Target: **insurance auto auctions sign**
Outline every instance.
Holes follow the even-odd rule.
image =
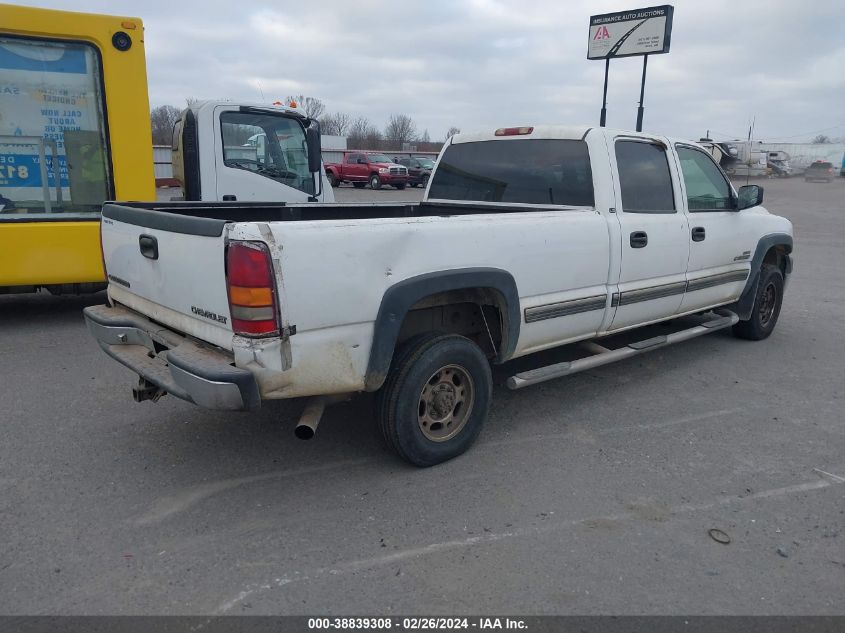
[[[664,5],[635,10],[591,16],[590,21],[588,49],[588,59],[599,59],[640,55],[665,53],[669,52],[673,10],[671,5]]]

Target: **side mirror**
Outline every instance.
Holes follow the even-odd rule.
[[[762,186],[755,185],[746,185],[739,188],[738,193],[737,210],[741,210],[754,207],[762,204],[764,191]]]
[[[306,142],[308,154],[308,164],[309,172],[314,173],[320,172],[321,168],[321,136],[319,122],[315,120],[311,120],[309,124],[306,128]]]

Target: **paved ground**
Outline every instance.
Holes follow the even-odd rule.
[[[131,374],[102,354],[85,331],[79,309],[102,298],[0,297],[0,374],[3,382],[0,481],[0,613],[193,613],[660,613],[845,613],[845,428],[842,409],[845,313],[845,179],[828,185],[794,181],[764,181],[768,208],[792,218],[798,235],[795,268],[777,331],[766,342],[748,343],[718,334],[566,379],[517,392],[496,388],[492,418],[475,448],[459,459],[424,471],[405,466],[384,448],[369,418],[371,399],[367,396],[329,411],[315,440],[303,444],[292,435],[300,403],[273,403],[254,415],[207,412],[170,398],[138,405],[130,401]],[[420,191],[357,191],[343,187],[338,198],[412,198]],[[715,527],[731,535],[730,545],[716,544],[706,532]]]

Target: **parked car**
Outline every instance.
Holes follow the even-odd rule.
[[[409,179],[407,167],[397,164],[382,153],[358,151],[344,151],[342,163],[326,163],[325,168],[326,175],[332,187],[336,187],[343,182],[350,182],[356,187],[361,188],[368,184],[373,189],[379,189],[384,185],[390,185],[398,189],[405,189]]]
[[[166,393],[211,409],[255,410],[266,400],[310,396],[295,433],[303,439],[313,436],[326,404],[362,391],[377,392],[375,414],[386,442],[410,463],[425,467],[460,455],[475,441],[488,415],[493,395],[492,364],[510,368],[507,386],[515,390],[728,328],[743,339],[763,340],[775,330],[791,262],[793,226],[762,208],[763,189],[755,184],[735,189],[710,155],[697,144],[655,135],[597,127],[514,127],[454,136],[445,144],[422,203],[321,204],[109,203],[103,207],[101,233],[109,303],[84,309],[88,327],[104,351],[140,376],[133,398],[156,401]],[[561,345],[569,360],[527,370],[503,363]],[[669,322],[660,333],[637,330],[656,322]]]
[[[429,180],[435,164],[433,159],[425,157],[394,157],[393,161],[408,168],[409,180],[409,184],[413,187],[420,185],[427,186]]]
[[[833,168],[832,163],[825,161],[815,161],[809,165],[805,171],[804,176],[805,182],[818,181],[831,182],[833,178]]]
[[[792,176],[792,169],[788,160],[784,160],[769,158],[768,161],[768,167],[773,177],[786,178]]]

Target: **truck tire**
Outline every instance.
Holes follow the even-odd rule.
[[[740,338],[751,340],[761,340],[767,338],[773,331],[778,319],[782,303],[784,287],[784,275],[778,267],[770,265],[764,265],[761,270],[759,283],[752,310],[751,316],[748,320],[739,322],[733,326],[733,334]]]
[[[337,179],[336,175],[332,172],[328,172],[326,175],[330,186],[334,188],[339,186],[339,182]]]
[[[352,183],[355,188],[360,189],[365,187],[366,183],[362,182],[354,182]]]
[[[492,397],[492,374],[489,362],[480,348],[467,338],[453,334],[428,333],[411,339],[403,344],[395,354],[387,377],[376,398],[376,416],[385,440],[403,459],[419,467],[431,466],[453,458],[465,452],[476,439],[487,417]]]
[[[429,173],[422,176],[421,184],[424,188],[427,187],[430,177]]]
[[[381,188],[381,182],[379,176],[376,174],[372,174],[369,179],[369,185],[373,190],[377,190]]]
[[[396,183],[398,184],[394,184],[394,187],[399,190],[404,190],[406,187],[406,183]]]

